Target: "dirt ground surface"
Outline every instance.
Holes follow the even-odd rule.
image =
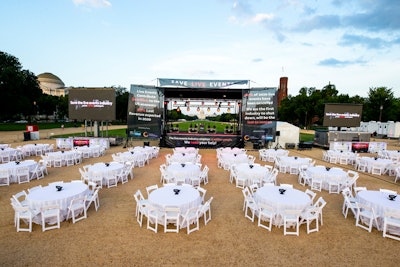
[[[40,184],[44,186],[53,181],[80,179],[78,168],[87,164],[112,161],[111,154],[128,150],[123,145],[111,147],[104,157],[85,159],[82,164],[68,167],[49,168],[49,175],[40,180],[33,180],[28,183],[0,187],[0,266],[279,266],[389,266],[397,262],[400,242],[382,237],[382,233],[374,228],[371,233],[355,226],[355,219],[351,214],[345,219],[342,213],[343,196],[336,194],[330,194],[326,191],[317,192],[317,198],[321,196],[328,202],[323,211],[323,224],[318,232],[307,234],[305,225],[300,226],[300,236],[283,236],[283,228],[273,227],[271,232],[259,227],[244,217],[242,209],[243,197],[241,190],[229,183],[229,172],[217,167],[216,153],[215,149],[201,149],[202,163],[209,166],[209,183],[203,187],[207,189],[206,200],[213,195],[212,210],[212,220],[206,225],[200,220],[200,230],[187,235],[185,230],[175,233],[164,233],[160,226],[158,234],[139,226],[134,215],[135,209],[134,193],[139,189],[146,195],[145,187],[154,184],[160,185],[160,164],[165,163],[165,155],[173,151],[169,148],[162,148],[158,158],[152,159],[149,164],[142,168],[134,168],[135,177],[126,184],[111,188],[103,188],[100,192],[100,207],[98,211],[91,207],[88,211],[88,218],[75,224],[70,221],[61,222],[61,228],[43,232],[40,225],[33,225],[33,232],[16,232],[14,225],[14,212],[10,204],[10,199],[13,194]],[[77,133],[76,129],[40,130],[41,140],[23,141],[23,132],[8,133],[0,132],[0,143],[8,143],[13,147],[29,143],[56,143],[50,136],[64,132]],[[378,176],[365,173],[361,173],[356,185],[373,190],[384,188],[400,191],[398,183],[394,184],[394,178],[387,175]],[[319,165],[334,166],[322,161],[322,149],[301,150],[289,149],[291,156],[310,157],[316,160]],[[296,175],[278,173],[277,183],[292,183],[295,188],[303,191],[307,188],[298,184]],[[379,140],[388,142],[388,149],[400,150],[398,140]],[[257,157],[256,163],[273,165],[259,160],[257,150],[253,150],[248,144],[248,153]],[[345,169],[353,169],[352,166],[339,165]],[[143,145],[142,141],[131,145]],[[40,157],[29,157],[36,160]],[[155,141],[150,145],[158,145]]]

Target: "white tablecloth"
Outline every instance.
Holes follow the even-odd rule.
[[[242,154],[244,153],[238,154],[224,153],[220,156],[223,163],[226,164],[230,166],[233,164],[246,163],[248,163],[248,158],[247,154]]]
[[[61,161],[61,165],[64,166],[66,166],[67,161],[68,157],[70,159],[74,159],[74,157],[79,156],[80,156],[77,151],[73,150],[68,150],[66,151],[59,151],[46,153],[47,157],[51,164],[51,166],[54,166],[54,161]]]
[[[31,155],[36,155],[37,150],[38,151],[42,154],[44,155],[46,152],[49,146],[49,144],[27,144],[22,146],[22,150],[26,156],[28,152]]]
[[[75,182],[71,183],[59,183],[64,188],[60,191],[57,191],[55,185],[51,185],[40,188],[29,193],[26,198],[28,204],[31,209],[40,210],[43,206],[50,205],[59,205],[61,211],[60,218],[61,221],[66,219],[67,214],[70,203],[73,199],[77,197],[81,197],[87,195],[89,192],[88,186],[86,184],[79,182]],[[41,221],[39,217],[39,221],[35,221],[35,223],[41,224]]]
[[[384,157],[387,157],[393,161],[400,162],[400,152],[396,150],[385,150],[381,152]]]
[[[99,162],[101,163],[96,163],[88,167],[89,179],[89,181],[92,174],[96,174],[100,175],[104,178],[111,174],[117,174],[124,168],[124,164],[117,162],[113,162],[107,163]],[[105,181],[106,180],[103,180],[103,184]]]
[[[147,200],[158,209],[163,210],[167,207],[178,207],[183,215],[188,209],[193,207],[197,207],[201,204],[202,200],[200,194],[198,190],[190,186],[165,186],[155,190],[151,192]],[[181,191],[176,195],[173,190],[178,189]]]
[[[328,184],[331,179],[335,179],[336,178],[339,180],[340,184],[344,184],[347,180],[347,174],[348,173],[343,170],[337,169],[331,169],[327,170],[327,168],[319,167],[308,167],[306,171],[311,178],[318,178],[322,179],[322,189],[326,190],[330,189]]]
[[[356,157],[356,155],[355,153],[350,151],[336,150],[328,150],[327,153],[329,157],[333,156],[333,157],[337,158],[337,163],[340,163],[340,159],[343,158],[347,158],[347,164],[350,164],[355,161]]]
[[[276,158],[277,157],[288,156],[289,152],[289,151],[282,149],[260,149],[259,151],[260,157],[263,161],[274,162]]]
[[[101,147],[100,145],[95,145],[91,146],[79,146],[74,148],[75,151],[78,151],[82,153],[82,157],[85,158],[89,158],[97,156],[99,156],[102,148]]]
[[[360,160],[362,162],[366,162],[367,164],[368,173],[369,172],[371,172],[374,165],[378,165],[382,167],[384,169],[389,166],[389,165],[393,163],[393,161],[389,159],[376,158],[370,157],[361,157]]]
[[[4,147],[6,148],[0,148],[0,162],[6,163],[6,162],[15,160],[19,158],[22,159],[23,157],[24,156],[22,151],[14,148],[8,147]]]
[[[283,187],[277,186],[265,186],[258,189],[254,194],[254,198],[257,203],[264,203],[273,207],[276,214],[281,215],[274,223],[276,225],[281,223],[280,219],[285,210],[298,210],[302,211],[311,204],[311,200],[309,196],[304,192],[296,189],[286,188],[285,194],[280,194],[279,189]]]
[[[359,192],[356,196],[359,202],[370,206],[373,208],[375,213],[378,218],[378,222],[380,225],[379,229],[383,229],[383,222],[384,212],[388,212],[400,214],[400,197],[396,197],[394,201],[388,200],[388,194],[383,192],[371,190],[364,190]]]
[[[175,178],[175,180],[182,180],[186,181],[184,182],[190,184],[191,180],[191,178],[199,176],[201,171],[199,166],[195,164],[189,163],[172,163],[167,167],[166,171],[169,176]]]
[[[146,155],[146,153],[142,151],[128,151],[126,152],[122,152],[117,155],[120,161],[118,162],[125,162],[129,161],[131,162],[135,162],[142,157]]]
[[[180,163],[185,163],[187,162],[196,163],[197,155],[198,154],[192,153],[176,153],[176,152],[170,157],[169,162],[171,163],[175,163],[173,162]]]
[[[222,154],[226,154],[224,153],[231,154],[246,154],[246,150],[242,148],[232,147],[225,147],[223,148],[218,148],[218,151]]]
[[[198,149],[194,147],[176,147],[173,149],[174,153],[187,153],[198,154]]]
[[[28,167],[30,171],[33,171],[37,165],[38,164],[36,161],[32,160],[25,160],[20,162],[19,163],[18,165],[15,161],[11,161],[7,163],[0,164],[0,168],[8,170],[10,175],[10,183],[18,183],[16,175],[17,168],[18,169],[22,167]]]
[[[310,163],[310,159],[308,158],[297,157],[291,156],[281,156],[280,159],[281,163],[282,163],[290,167],[294,167],[298,169],[301,165],[307,165],[307,167]],[[287,170],[288,172],[290,171],[288,170]]]
[[[251,164],[245,163],[241,163],[239,164],[235,164],[237,177],[240,178],[245,179],[247,185],[250,185],[254,183],[257,183],[263,178],[267,175],[267,170],[265,167],[258,165]]]

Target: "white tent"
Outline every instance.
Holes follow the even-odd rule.
[[[276,136],[276,140],[271,145],[270,143],[271,148],[280,147],[285,148],[287,143],[288,144],[293,144],[297,146],[299,142],[300,138],[300,128],[289,123],[285,122],[278,121],[277,124],[276,129],[277,133],[279,130],[279,136]]]

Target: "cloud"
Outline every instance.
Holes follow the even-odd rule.
[[[251,21],[257,23],[259,23],[267,20],[271,20],[275,17],[274,16],[273,14],[264,14],[261,13],[257,14],[251,18]]]
[[[333,58],[330,58],[322,60],[317,64],[321,66],[338,67],[344,67],[350,65],[359,64],[363,64],[367,62],[365,61],[360,59],[351,61],[352,60],[340,60]]]
[[[110,7],[111,5],[111,3],[109,1],[105,0],[72,0],[75,5],[78,6],[83,6],[97,8]]]
[[[367,36],[351,34],[344,34],[339,42],[339,45],[346,46],[360,45],[370,49],[379,49],[389,47],[393,45],[394,44],[398,44],[399,40],[398,38],[392,41],[388,41],[382,38],[376,37],[372,38]]]
[[[264,60],[261,58],[256,58],[251,61],[257,63],[259,62],[262,62]]]

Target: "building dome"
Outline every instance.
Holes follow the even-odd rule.
[[[42,73],[37,76],[38,82],[39,80],[39,85],[43,92],[43,93],[51,95],[59,96],[64,95],[66,94],[65,85],[63,81],[58,77],[55,75],[51,73]]]

